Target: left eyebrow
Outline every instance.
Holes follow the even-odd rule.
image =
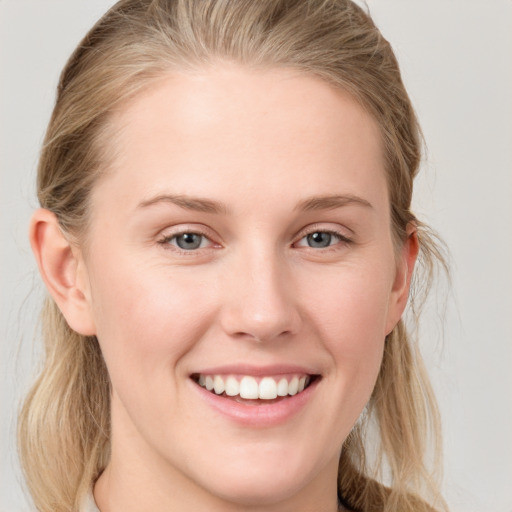
[[[162,203],[173,204],[181,208],[205,213],[220,214],[225,214],[229,213],[227,206],[222,203],[208,199],[189,196],[187,195],[181,195],[163,194],[144,201],[139,204],[137,208],[145,208]]]
[[[353,195],[326,195],[324,196],[314,196],[299,202],[295,209],[297,210],[306,211],[327,210],[334,209],[350,205],[356,205],[368,208],[373,209],[372,204],[363,198]]]

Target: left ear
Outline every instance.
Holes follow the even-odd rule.
[[[399,257],[397,262],[395,279],[391,291],[386,329],[386,336],[390,333],[399,321],[405,309],[408,299],[412,275],[419,250],[419,244],[417,232],[417,227],[411,222],[407,227],[407,237],[401,248]]]

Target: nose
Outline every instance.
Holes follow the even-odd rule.
[[[221,314],[221,322],[223,330],[229,335],[238,338],[245,338],[260,342],[264,342],[291,336],[299,331],[302,322],[296,296],[293,292],[293,280],[290,275],[290,270],[284,262],[279,262],[277,258],[267,253],[263,254],[241,257],[235,266],[230,268],[229,276],[225,282],[226,286],[224,290],[225,299]]]

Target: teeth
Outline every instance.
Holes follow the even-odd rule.
[[[293,395],[297,394],[298,390],[299,380],[297,377],[293,377],[289,384],[288,389],[288,394]]]
[[[257,382],[255,378],[248,376],[244,376],[240,382],[240,397],[246,399],[259,399],[259,387]]]
[[[272,400],[278,397],[293,396],[301,392],[306,388],[310,381],[310,376],[295,376],[287,378],[282,377],[277,381],[272,377],[264,377],[258,381],[255,377],[249,376],[244,376],[239,380],[235,376],[207,375],[199,375],[197,383],[201,386],[218,395],[225,393],[228,396],[235,396],[240,395],[241,398],[248,399]]]
[[[240,391],[240,385],[237,379],[231,376],[229,376],[226,381],[225,389],[226,395],[230,396],[234,396],[239,395]]]
[[[259,398],[267,400],[274,399],[277,397],[277,385],[274,379],[270,377],[266,377],[261,380],[259,387]]]
[[[224,381],[220,376],[216,375],[213,380],[214,386],[214,390],[216,394],[221,394],[224,392],[225,388]]]
[[[288,394],[288,382],[285,378],[281,378],[281,379],[277,385],[277,395],[280,396],[287,396]]]

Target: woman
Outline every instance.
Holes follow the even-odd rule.
[[[439,251],[425,228],[410,211],[412,185],[420,159],[419,128],[391,49],[362,9],[346,0],[230,0],[121,0],[100,20],[78,47],[65,68],[40,161],[38,187],[41,206],[31,221],[31,244],[50,295],[43,314],[46,345],[45,366],[21,413],[19,432],[22,462],[36,507],[42,511],[117,510],[425,511],[444,506],[425,462],[427,438],[437,435],[437,411],[422,365],[401,318],[407,303],[415,264],[427,283]]]

